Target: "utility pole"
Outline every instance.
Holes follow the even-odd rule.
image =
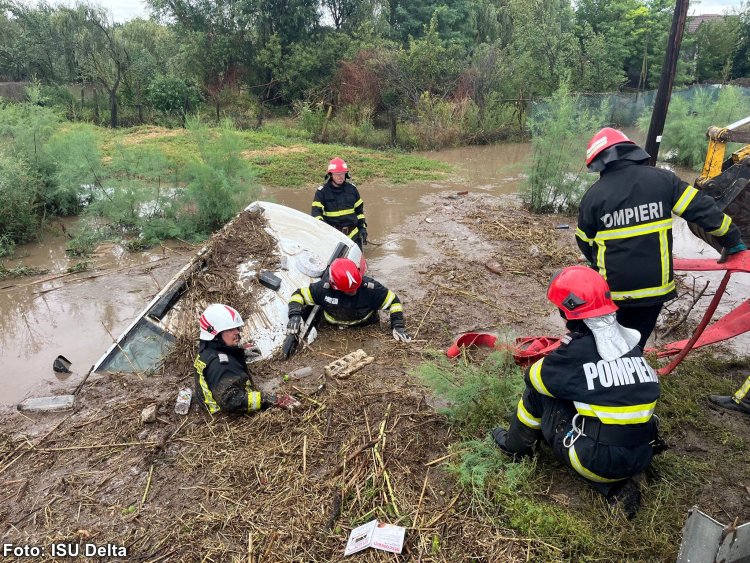
[[[684,32],[688,8],[689,0],[676,0],[675,9],[666,52],[654,105],[652,116],[647,136],[645,150],[651,157],[649,163],[653,167],[656,163],[665,121],[671,95],[682,38]]]

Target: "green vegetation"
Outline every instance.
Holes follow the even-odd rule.
[[[720,89],[710,87],[694,90],[695,94],[689,100],[677,95],[672,98],[660,148],[660,158],[691,168],[697,171],[701,169],[705,161],[707,144],[706,132],[710,126],[723,127],[750,115],[750,95],[744,94],[739,88],[728,86]],[[651,111],[647,110],[639,120],[639,126],[644,132],[648,129]],[[729,143],[727,155],[740,145]]]
[[[8,268],[1,264],[0,265],[0,280],[5,280],[5,279],[37,275],[47,273],[47,269],[32,267],[28,267],[21,265],[16,266],[12,268]]]
[[[531,210],[538,213],[557,212],[575,213],[581,197],[590,181],[585,174],[586,170],[582,156],[584,152],[585,142],[601,125],[607,112],[606,105],[601,106],[595,114],[586,110],[575,95],[571,97],[567,83],[563,84],[541,111],[528,121],[532,134],[532,156],[527,180],[522,188],[522,195],[525,205]]]
[[[337,155],[346,157],[358,182],[381,177],[394,183],[442,177],[451,167],[415,156],[358,149],[341,145],[322,145],[303,141],[295,130],[274,125],[255,131],[238,131],[228,119],[216,127],[209,127],[198,119],[186,118],[186,128],[171,130],[153,127],[109,130],[83,123],[65,124],[53,109],[27,104],[0,105],[0,137],[5,145],[0,155],[0,196],[6,204],[0,210],[0,256],[12,254],[14,246],[36,238],[49,216],[83,214],[67,250],[76,257],[90,254],[98,243],[105,239],[124,240],[126,247],[139,250],[167,237],[201,241],[259,195],[259,185],[311,188],[321,182],[328,160]]]
[[[679,533],[689,508],[699,501],[708,502],[701,489],[709,483],[734,482],[750,477],[750,454],[746,437],[733,434],[717,419],[706,416],[705,396],[710,393],[730,393],[740,385],[748,366],[748,361],[724,360],[698,353],[680,366],[678,373],[662,379],[662,397],[657,407],[667,441],[675,447],[655,459],[642,484],[643,506],[632,522],[611,511],[598,494],[589,489],[569,471],[556,462],[548,448],[540,446],[534,458],[513,462],[496,448],[488,434],[495,426],[506,426],[523,389],[521,370],[506,356],[495,352],[480,364],[471,364],[461,359],[455,364],[442,359],[420,365],[416,375],[449,405],[442,411],[453,426],[457,440],[451,448],[454,462],[447,466],[459,485],[469,493],[472,511],[480,515],[487,525],[509,528],[529,542],[531,559],[549,561],[568,560],[585,561],[607,559],[603,554],[616,554],[620,561],[674,561],[679,543]],[[692,432],[710,453],[681,450],[679,443],[685,431]]]

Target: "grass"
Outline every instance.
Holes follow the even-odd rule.
[[[342,156],[349,165],[355,183],[376,179],[384,179],[395,184],[421,180],[440,179],[452,170],[450,165],[398,152],[387,152],[335,144],[318,144],[303,140],[300,135],[294,134],[294,129],[271,123],[259,130],[238,132],[242,146],[242,155],[251,166],[261,184],[270,187],[308,188],[312,185],[322,183],[328,161],[335,156]],[[158,148],[168,157],[176,168],[183,168],[199,158],[198,148],[185,130],[143,126],[129,129],[101,131],[103,143],[102,148],[105,162],[110,158],[118,145],[149,147]]]
[[[641,484],[643,505],[635,520],[629,521],[612,512],[601,497],[555,460],[548,447],[538,447],[536,457],[515,462],[500,453],[488,435],[493,426],[504,425],[523,388],[521,370],[497,352],[480,364],[452,363],[439,359],[422,364],[415,374],[449,405],[442,410],[452,425],[457,440],[451,447],[453,461],[448,469],[458,485],[469,493],[471,508],[487,524],[511,529],[514,534],[527,539],[531,556],[536,560],[615,561],[662,561],[675,559],[681,536],[680,532],[689,508],[695,504],[718,502],[712,495],[731,494],[721,491],[722,483],[744,482],[750,475],[750,457],[746,437],[732,431],[714,417],[707,417],[705,401],[709,393],[731,394],[747,376],[748,359],[722,359],[709,354],[695,354],[682,364],[677,373],[662,379],[662,396],[657,408],[663,433],[673,448],[654,459]],[[681,447],[681,436],[687,430],[706,446],[706,451],[691,451]]]
[[[19,265],[12,268],[8,268],[1,264],[0,265],[0,280],[10,279],[14,278],[37,275],[46,273],[50,270],[41,268]]]

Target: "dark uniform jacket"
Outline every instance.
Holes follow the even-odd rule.
[[[195,380],[196,396],[201,399],[204,405],[211,414],[221,411],[236,413],[254,412],[261,409],[261,393],[252,390],[250,376],[246,366],[244,349],[234,346],[227,346],[218,340],[212,341],[201,341],[198,355],[194,363],[196,370]]]
[[[321,280],[310,285],[297,289],[292,295],[289,301],[289,316],[300,314],[305,306],[320,305],[323,310],[324,318],[330,323],[342,325],[350,325],[367,324],[378,321],[376,310],[387,310],[390,314],[391,326],[404,328],[403,306],[396,294],[372,278],[364,276],[362,284],[355,295],[348,295],[331,287],[328,281]]]
[[[672,260],[672,213],[699,225],[709,233],[717,237],[723,246],[730,247],[740,242],[741,234],[730,218],[717,208],[713,199],[689,185],[670,171],[627,160],[621,160],[608,165],[597,182],[592,185],[583,197],[580,204],[576,240],[583,254],[607,281],[612,292],[612,299],[621,306],[662,304],[676,296]]]
[[[516,414],[518,422],[533,430],[541,431],[544,438],[552,447],[554,453],[586,479],[598,484],[612,483],[632,476],[645,469],[653,457],[651,441],[657,435],[652,417],[660,391],[658,379],[652,368],[646,362],[637,346],[629,353],[613,361],[605,362],[597,352],[594,336],[587,328],[582,332],[570,333],[556,351],[533,364],[527,371],[525,377],[526,389],[518,405]],[[583,434],[569,447],[563,447],[563,439],[571,431],[573,419],[577,413],[576,427],[583,429]]]
[[[366,228],[366,224],[363,203],[356,186],[350,182],[346,182],[339,187],[335,187],[330,180],[316,190],[312,207],[312,216],[324,221],[353,239],[357,236],[362,228]]]

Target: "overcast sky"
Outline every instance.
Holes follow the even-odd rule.
[[[97,3],[108,9],[116,21],[121,22],[129,20],[138,17],[148,18],[149,13],[145,3],[141,0],[99,0]],[[711,13],[716,13],[720,14],[731,8],[738,8],[742,4],[741,0],[704,0],[699,2],[698,0],[690,0],[689,15],[695,15]]]

